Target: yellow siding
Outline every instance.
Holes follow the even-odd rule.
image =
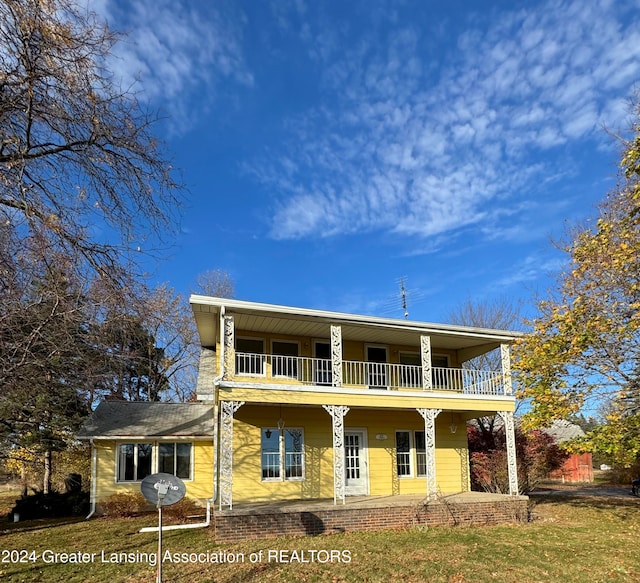
[[[331,432],[331,418],[324,410],[316,408],[264,407],[245,405],[238,410],[234,419],[233,448],[233,501],[263,501],[287,499],[300,499],[329,498],[333,497],[333,458]],[[261,475],[261,428],[268,427],[275,428],[281,414],[288,428],[304,428],[305,479],[288,481],[263,481]]]
[[[246,404],[237,411],[234,419],[233,502],[297,499],[333,498],[333,458],[331,417],[323,409],[315,407],[271,407]],[[345,416],[345,432],[351,428],[366,429],[368,446],[366,450],[370,495],[384,495],[418,493],[426,493],[426,477],[397,478],[395,448],[395,430],[424,431],[424,421],[417,411],[375,411],[354,409]],[[304,428],[305,481],[263,481],[261,475],[260,439],[262,427],[276,427],[280,414],[288,428]],[[451,420],[449,414],[443,413],[436,420],[436,443],[437,487],[443,494],[469,490],[469,477],[466,433],[464,423],[459,420],[460,426],[455,434],[451,434],[449,427]]]
[[[140,493],[140,482],[118,483],[116,479],[116,452],[118,443],[130,443],[135,440],[124,440],[119,442],[113,441],[98,441],[94,444],[97,454],[97,484],[96,497],[98,501],[105,499],[113,494],[125,492]],[[193,480],[184,480],[187,489],[186,496],[195,499],[205,499],[213,497],[213,442],[195,441],[193,445]]]
[[[321,391],[315,390],[308,390],[302,387],[291,390],[272,388],[221,388],[220,393],[221,400],[238,400],[250,403],[284,403],[302,405],[315,405],[330,404],[360,407],[391,408],[435,408],[482,412],[487,411],[514,411],[516,400],[512,397],[465,397],[453,394],[443,394],[442,398],[432,393],[416,396],[404,394],[398,391],[354,390],[350,392],[329,389]]]

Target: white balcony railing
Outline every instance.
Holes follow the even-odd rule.
[[[248,353],[236,353],[236,376],[262,377],[277,380],[291,380],[306,384],[330,386],[333,384],[331,360],[317,358]],[[353,361],[342,361],[342,386],[366,387],[370,389],[385,390],[410,389],[423,390],[422,367],[415,365]],[[475,395],[504,395],[503,374],[498,371],[433,367],[431,373],[431,389]]]

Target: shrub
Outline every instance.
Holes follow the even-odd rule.
[[[80,490],[75,490],[64,493],[60,493],[54,492],[46,494],[40,492],[30,495],[23,495],[17,500],[10,514],[10,520],[15,515],[19,515],[20,520],[25,520],[43,518],[49,518],[69,516],[78,516],[89,513],[89,494]]]
[[[169,520],[177,522],[188,522],[189,517],[195,516],[203,514],[203,508],[191,499],[187,498],[183,498],[182,500],[175,504],[169,506],[163,507],[163,515]]]
[[[488,432],[473,426],[468,427],[472,489],[500,493],[509,493],[509,488],[507,462],[506,441],[503,428]],[[554,439],[544,431],[536,430],[525,432],[516,427],[515,433],[519,491],[526,494],[532,490],[554,470],[560,468],[569,455],[559,448]]]
[[[152,508],[140,493],[127,492],[115,493],[100,503],[101,514],[108,517],[117,518],[130,517],[135,516],[143,512],[148,511]]]

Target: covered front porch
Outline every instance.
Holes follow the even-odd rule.
[[[421,394],[418,400],[387,391],[373,402],[370,397],[359,406],[316,404],[284,405],[287,395],[271,388],[259,392],[260,403],[240,401],[221,401],[220,406],[220,449],[218,510],[235,510],[236,504],[257,503],[279,503],[292,500],[330,500],[333,505],[344,505],[363,496],[373,498],[414,494],[420,498],[437,499],[449,494],[468,491],[470,487],[466,421],[480,413],[465,408],[473,403],[459,399],[432,399]],[[507,446],[510,494],[516,495],[518,491],[512,411],[493,411],[503,419],[507,432]],[[240,392],[248,400],[254,395],[250,390],[233,388],[232,393]],[[415,406],[423,404],[448,405],[448,408]],[[320,402],[327,397],[322,393],[313,393]],[[274,403],[264,402],[272,396]]]
[[[526,522],[528,518],[528,496],[503,495],[480,492],[462,492],[427,499],[424,495],[411,494],[407,495],[360,496],[346,498],[344,505],[334,505],[333,499],[310,500],[297,500],[256,503],[239,503],[230,510],[219,510],[214,513],[215,539],[219,542],[226,542],[283,536],[312,536],[337,533],[439,526],[476,525],[488,525],[509,522]]]

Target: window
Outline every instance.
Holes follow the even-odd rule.
[[[432,383],[434,388],[447,388],[450,383],[449,371],[445,370],[449,367],[449,360],[447,355],[432,354]]]
[[[236,338],[236,373],[240,375],[255,375],[264,376],[264,366],[265,359],[264,354],[264,340],[257,338]]]
[[[376,346],[366,346],[367,366],[367,384],[369,388],[382,389],[388,389],[388,366],[387,351],[386,347]]]
[[[288,377],[298,379],[298,355],[299,349],[298,344],[294,342],[278,341],[272,341],[272,376]]]
[[[151,474],[152,450],[152,443],[129,443],[127,444],[120,444],[118,450],[118,466],[117,473],[118,481],[141,481],[147,476]]]
[[[284,430],[285,466],[285,479],[301,479],[304,477],[303,450],[303,441],[302,430],[297,429]]]
[[[161,442],[155,446],[156,452],[156,460],[153,464],[153,443],[127,443],[118,445],[117,476],[117,482],[135,482],[143,480],[147,476],[154,473],[153,466],[158,466],[156,471],[175,475],[183,479],[191,479],[192,455],[192,443],[169,443]]]
[[[293,429],[262,428],[261,436],[262,479],[268,481],[285,480],[299,480],[304,479],[304,442],[302,429]]]
[[[158,449],[158,471],[175,475],[180,478],[187,479],[191,478],[191,443],[160,443]]]
[[[275,479],[280,479],[280,433],[278,429],[267,428],[262,430],[261,446],[262,456],[262,480]]]
[[[397,473],[399,477],[412,475],[411,468],[411,440],[409,431],[396,431],[396,451]]]
[[[409,388],[422,388],[422,379],[421,356],[419,353],[399,352],[399,363],[407,366],[400,366],[400,373],[399,386]]]
[[[331,345],[328,342],[316,341],[314,344],[315,355],[314,364],[314,383],[318,385],[332,385],[332,379]]]
[[[415,431],[414,436],[415,441],[416,457],[416,468],[418,476],[426,476],[427,473],[426,468],[426,456],[425,433],[424,431]]]

